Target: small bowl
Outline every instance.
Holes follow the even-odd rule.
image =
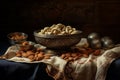
[[[13,44],[11,45],[16,44],[21,44],[22,42],[27,40],[28,36],[26,33],[20,32],[11,32],[13,33],[9,33],[7,36],[9,40],[10,44]]]
[[[44,35],[37,34],[41,31],[39,30],[38,30],[34,31],[34,33],[35,41],[40,44],[48,48],[53,49],[63,49],[68,48],[77,44],[81,39],[81,35],[82,31],[77,30],[79,31],[75,34],[61,35],[46,35],[42,34]]]

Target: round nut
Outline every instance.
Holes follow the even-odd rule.
[[[22,54],[22,57],[28,57],[28,56],[24,51]]]

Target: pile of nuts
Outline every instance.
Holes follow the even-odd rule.
[[[32,61],[39,61],[43,59],[50,59],[51,55],[51,54],[44,53],[46,52],[43,50],[44,49],[34,47],[34,45],[31,45],[26,41],[22,43],[20,47],[19,51],[16,52],[16,56],[19,57],[23,57],[28,58]],[[99,56],[101,54],[101,50],[99,49],[85,48],[78,47],[75,47],[71,48],[71,49],[67,51],[66,49],[66,51],[61,53],[59,56],[63,59],[67,61],[74,61],[79,59],[83,57],[88,58],[90,54],[92,54],[96,56]]]
[[[39,61],[43,59],[50,59],[51,55],[50,54],[46,54],[41,48],[37,48],[33,46],[35,45],[30,45],[29,42],[25,41],[25,43],[24,41],[20,47],[19,51],[16,52],[16,56],[19,57],[23,57],[28,58],[32,61]]]
[[[10,38],[10,39],[15,40],[21,40],[26,39],[26,36],[24,35],[21,34],[23,33],[15,32],[13,33],[11,33]]]
[[[72,26],[66,26],[60,23],[56,24],[51,25],[53,26],[47,27],[46,27],[39,32],[37,33],[41,35],[43,34],[52,35],[50,34],[55,35],[60,35],[73,34],[77,33],[77,30],[76,29],[71,27]]]
[[[101,54],[101,50],[99,49],[95,49],[95,50],[91,48],[86,48],[74,47],[76,48],[72,49],[72,51],[66,52],[61,54],[60,57],[65,60],[68,61],[74,61],[79,59],[83,57],[88,58],[90,54],[92,54],[96,56],[99,56]]]
[[[49,58],[53,55],[51,54],[49,54],[44,51],[45,50],[40,48],[34,47],[34,45],[29,44],[29,42],[28,41],[24,41],[20,46],[19,50],[16,52],[15,51],[15,56],[20,57],[22,57],[30,59],[32,61],[39,61],[45,59],[51,59]],[[58,56],[67,61],[73,62],[74,61],[84,57],[84,58],[88,58],[90,54],[95,55],[93,56],[97,56],[101,55],[101,49],[86,48],[78,47],[74,47],[69,50],[67,50],[65,51],[60,53],[60,55],[58,55]],[[1,58],[7,57],[7,56],[8,55],[4,56]]]

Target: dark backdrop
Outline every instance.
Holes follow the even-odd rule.
[[[16,31],[21,31],[27,33],[29,36],[29,40],[34,40],[33,33],[34,30],[43,28],[46,26],[50,26],[53,24],[62,23],[66,25],[70,25],[77,28],[78,29],[82,30],[84,34],[82,35],[86,37],[89,33],[93,32],[97,32],[102,36],[109,36],[117,43],[119,43],[120,39],[119,37],[120,31],[120,1],[118,0],[16,0],[12,1],[8,0],[1,0],[0,3],[0,41],[8,39],[6,37],[6,36],[8,33]]]

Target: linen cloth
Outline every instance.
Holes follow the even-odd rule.
[[[48,74],[49,75],[55,79],[56,80],[105,80],[107,72],[108,69],[113,60],[118,59],[116,58],[120,57],[120,46],[118,45],[113,48],[105,50],[102,50],[102,51],[101,55],[97,56],[96,56],[92,54],[90,54],[88,58],[84,58],[84,57],[77,60],[73,62],[70,62],[65,60],[60,57],[55,55],[54,57],[54,55],[49,59],[44,59],[36,63],[39,63],[37,64],[44,63],[48,66],[47,67],[46,70]],[[14,50],[14,47],[13,46],[8,48],[8,52]],[[29,64],[28,62],[27,64]]]
[[[80,58],[80,59],[75,61],[71,63],[72,62],[68,62],[64,60],[59,57],[55,56],[52,57],[50,61],[49,59],[49,62],[45,61],[50,65],[47,66],[47,70],[48,74],[54,78],[56,80],[105,80],[107,72],[108,69],[113,60],[118,59],[116,58],[120,57],[120,46],[118,46],[113,48],[112,48],[108,50],[102,51],[102,54],[99,56],[95,56],[91,54],[88,58]]]

